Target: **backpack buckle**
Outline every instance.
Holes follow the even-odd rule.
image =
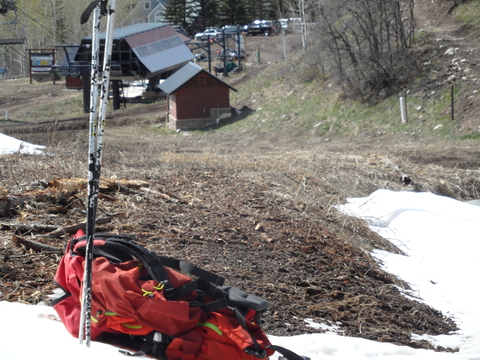
[[[155,331],[153,335],[153,337],[152,341],[155,343],[164,343],[168,344],[170,342],[170,338],[168,335]]]
[[[250,355],[256,356],[257,358],[262,359],[267,358],[267,353],[265,349],[257,349],[249,347],[244,349],[244,352]]]
[[[165,281],[160,282],[164,284],[164,289],[163,287],[164,294],[167,299],[171,299],[174,298],[175,292],[175,290],[169,282],[170,281],[165,280]]]

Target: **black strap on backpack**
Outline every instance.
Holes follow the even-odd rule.
[[[297,354],[290,350],[280,346],[275,345],[271,345],[267,347],[271,349],[272,349],[279,353],[283,355],[283,357],[280,357],[279,360],[284,359],[284,358],[288,360],[310,360],[310,358],[303,356],[301,356]]]
[[[145,356],[150,357],[154,357],[155,359],[168,360],[165,354],[166,349],[173,338],[157,331],[153,331],[145,336],[132,335],[120,333],[104,333],[96,340],[101,342],[114,345],[123,348],[118,350],[121,353],[128,356],[145,358]]]

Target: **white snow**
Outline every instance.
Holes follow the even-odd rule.
[[[448,198],[427,193],[397,192],[379,189],[368,197],[350,199],[338,209],[352,216],[366,219],[373,230],[399,247],[406,255],[398,255],[382,251],[375,251],[374,255],[387,271],[400,277],[411,285],[412,290],[405,294],[430,305],[455,320],[460,330],[452,334],[437,336],[427,336],[413,333],[413,338],[423,338],[437,345],[460,349],[455,353],[443,353],[343,336],[336,327],[330,327],[326,334],[309,334],[287,337],[270,336],[271,342],[288,348],[313,360],[330,359],[386,359],[390,360],[416,359],[480,360],[480,307],[478,303],[478,277],[480,273],[480,207]],[[110,359],[127,359],[116,348],[93,341],[90,348],[82,345],[66,331],[62,323],[38,317],[39,314],[56,314],[53,309],[43,305],[36,306],[17,303],[0,302],[0,360],[47,359],[91,360]],[[316,324],[310,319],[305,319],[311,326],[325,328],[325,324]],[[1,137],[0,153],[4,148],[4,141]],[[279,355],[275,354],[270,360],[277,360]]]
[[[19,153],[26,154],[36,154],[34,155],[44,154],[45,146],[37,145],[22,141],[6,135],[1,133],[0,134],[0,155]]]

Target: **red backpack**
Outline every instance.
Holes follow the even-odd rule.
[[[269,309],[269,303],[265,300],[232,287],[223,286],[223,278],[177,259],[159,256],[134,242],[131,237],[109,234],[94,234],[94,257],[92,267],[91,339],[110,343],[133,350],[137,354],[146,354],[155,358],[173,360],[250,360],[265,359],[277,351],[290,360],[304,359],[289,350],[271,344],[260,326],[261,314]],[[50,302],[71,335],[78,337],[81,307],[81,298],[86,242],[84,234],[81,230],[68,242],[54,279],[60,290]]]

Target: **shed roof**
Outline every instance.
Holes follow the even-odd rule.
[[[157,87],[169,95],[175,92],[179,88],[195,76],[201,72],[203,72],[209,76],[214,78],[228,87],[234,91],[238,91],[231,86],[215,76],[206,71],[201,67],[197,65],[192,62],[189,62],[170,76],[162,83]]]

